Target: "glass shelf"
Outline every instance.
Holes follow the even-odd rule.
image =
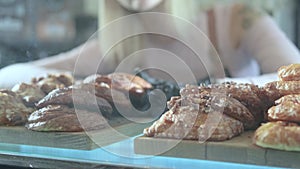
[[[44,167],[59,168],[63,167],[66,168],[77,165],[86,168],[93,168],[97,165],[102,166],[120,166],[125,167],[148,168],[186,168],[193,169],[204,168],[208,169],[213,168],[227,168],[236,169],[247,168],[251,169],[272,168],[276,167],[261,166],[233,163],[212,161],[181,158],[177,158],[160,156],[149,156],[139,155],[134,153],[134,137],[104,147],[91,150],[84,150],[68,149],[47,147],[24,145],[0,143],[0,148],[1,162],[5,161],[5,165],[17,165],[21,167]],[[115,155],[119,152],[127,157]],[[6,161],[2,159],[3,157],[7,160]],[[115,151],[116,153],[110,153]]]

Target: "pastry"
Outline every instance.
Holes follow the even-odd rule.
[[[31,108],[26,107],[20,97],[15,93],[11,91],[5,90],[1,90],[0,93],[0,125],[13,126],[23,125],[27,122],[27,118],[34,110]]]
[[[253,139],[253,143],[261,147],[268,148],[291,151],[300,151],[300,126],[298,125],[300,122],[300,64],[292,64],[287,66],[283,66],[278,69],[278,73],[279,81],[275,81],[267,83],[263,88],[270,101],[273,101],[273,106],[267,110],[266,118],[269,122],[262,124],[255,132]]]
[[[278,99],[284,95],[282,94],[281,94],[279,90],[275,89],[272,87],[270,87],[270,83],[272,82],[268,83],[263,87],[262,86],[262,91],[266,97],[268,99],[266,99],[267,101],[265,102],[267,106],[267,108],[268,108],[274,105],[274,102]]]
[[[111,73],[113,74],[105,75],[98,75],[100,74],[91,75],[84,79],[83,83],[96,83],[102,85],[107,85],[111,88],[112,88],[123,91],[131,91],[141,89],[139,90],[144,90],[151,89],[152,87],[152,85],[141,78],[140,77],[125,73]]]
[[[180,105],[181,103],[181,97],[179,96],[173,96],[173,98],[172,96],[168,102],[167,100],[167,108],[170,109],[174,106],[176,105]]]
[[[112,89],[124,93],[126,97],[127,97],[131,100],[133,105],[137,107],[144,107],[147,103],[148,105],[147,90],[152,89],[152,85],[141,78],[140,77],[125,73],[112,73],[108,75],[101,75],[97,74],[89,76],[88,77],[84,79],[83,83],[90,84],[94,84],[96,88],[99,92],[95,94],[107,93],[108,89]],[[105,96],[101,96],[99,97],[103,97]]]
[[[37,102],[42,99],[45,95],[45,94],[38,86],[31,84],[22,83],[15,85],[12,89],[12,91],[21,96],[23,101],[26,106],[34,107]]]
[[[276,106],[271,107],[268,111],[268,120],[273,121],[286,121],[300,123],[300,95],[287,95],[275,101]]]
[[[36,104],[36,107],[39,108],[45,107],[49,105],[68,105],[72,106],[73,105],[72,90],[74,88],[70,87],[65,87],[67,88],[63,88],[55,89],[50,92]]]
[[[254,144],[255,144],[261,147],[268,148],[291,151],[300,151],[300,127],[299,125],[295,123],[291,123],[287,122],[278,121],[276,122],[269,122],[261,125],[255,132],[253,139]]]
[[[118,89],[123,90],[130,91],[136,89],[151,89],[152,87],[152,85],[151,84],[147,82],[143,79],[138,76],[131,75],[131,74],[115,72],[115,73],[110,74],[106,77],[110,78],[113,86],[113,88],[120,88]]]
[[[294,102],[296,104],[300,104],[300,94],[292,94],[290,95],[286,95],[276,100],[275,103],[276,105],[281,104],[287,102]]]
[[[300,94],[300,81],[272,81],[274,82],[270,82],[265,85],[264,88],[269,91],[277,92],[279,95],[280,96],[276,99],[285,95],[294,94]]]
[[[213,91],[209,92],[208,90],[202,90],[204,88],[188,85],[180,91],[181,95],[181,98],[177,97],[171,98],[167,105],[170,110],[173,106],[184,106],[188,104],[191,105],[195,104],[199,106],[199,111],[208,113],[211,111],[215,111],[222,112],[228,116],[240,121],[244,124],[245,129],[251,129],[256,128],[257,124],[254,117],[250,111],[240,102],[234,98],[224,93],[224,94],[217,92],[213,93]],[[196,92],[198,89],[199,93]]]
[[[226,140],[238,135],[243,132],[243,124],[239,121],[229,117],[224,114],[218,114],[218,117],[208,117],[215,113],[199,113],[197,109],[192,109],[186,106],[187,107],[179,107],[176,112],[170,110],[161,116],[161,118],[155,122],[148,128],[144,129],[143,133],[145,136],[152,137],[170,138],[177,139],[186,139],[204,141],[221,141]],[[212,120],[215,119],[216,121]]]
[[[71,75],[67,74],[50,74],[46,77],[34,78],[32,80],[32,84],[39,86],[42,91],[47,94],[53,90],[57,88],[62,88],[67,87],[72,85],[74,81],[74,79]]]
[[[229,95],[236,99],[244,105],[253,115],[257,124],[256,128],[264,119],[264,113],[267,108],[267,100],[265,100],[266,96],[263,93],[258,86],[251,84],[243,83],[227,82],[221,84],[213,85],[212,87],[215,91],[216,89],[224,91]]]
[[[278,72],[278,76],[281,81],[299,81],[300,79],[300,64],[291,64],[289,65],[280,67],[277,72]]]
[[[91,112],[84,110],[75,110],[74,108],[70,108],[66,106],[60,105],[48,105],[48,106],[40,109],[34,112],[30,115],[28,119],[28,123],[26,124],[26,128],[36,131],[58,131],[71,132],[75,132],[100,129],[107,127],[107,122],[102,116],[97,113]]]
[[[82,85],[68,86],[70,87],[60,88],[56,89],[52,91],[46,96],[42,99],[36,104],[36,107],[41,108],[45,107],[49,105],[65,105],[79,109],[85,109],[95,111],[99,108],[103,114],[111,114],[112,112],[112,107],[109,103],[108,101],[103,98],[96,96],[94,93],[93,85],[85,84],[80,84]]]
[[[151,137],[162,137],[178,139],[188,139],[206,141],[204,140],[219,141],[230,139],[244,131],[244,126],[252,127],[254,120],[254,118],[247,108],[233,98],[219,93],[213,94],[208,91],[210,90],[203,90],[196,86],[188,85],[180,91],[180,96],[176,96],[170,99],[170,100],[167,104],[169,110],[148,128],[144,129],[144,135]],[[243,120],[244,124],[240,121],[236,119]]]

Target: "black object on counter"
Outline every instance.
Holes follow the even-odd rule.
[[[159,79],[151,76],[150,74],[145,71],[139,71],[139,69],[136,69],[137,76],[139,76],[148,82],[153,86],[153,90],[156,89],[158,89],[164,92],[167,99],[168,101],[173,96],[177,96],[179,95],[180,87],[184,87],[183,86],[179,84],[179,85],[173,82],[164,80],[163,79]]]
[[[153,86],[153,90],[155,89],[159,89],[164,92],[167,99],[168,101],[173,96],[179,96],[179,90],[185,86],[185,84],[181,83],[178,84],[174,82],[156,78],[152,76],[146,71],[141,71],[137,68],[135,71],[137,76],[139,76],[148,82]],[[207,85],[211,84],[210,78],[208,77],[205,78],[197,81],[198,85]]]

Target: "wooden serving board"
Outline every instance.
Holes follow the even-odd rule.
[[[135,136],[141,133],[141,132],[148,124],[141,124],[131,123],[127,120],[114,124],[113,125],[113,129],[116,133],[120,133],[125,137],[121,137],[116,134],[112,134],[112,128],[108,129],[106,128],[92,132],[87,133],[85,132],[43,132],[33,131],[29,130],[24,127],[0,127],[0,143],[6,143],[28,145],[62,148],[88,150],[111,144],[120,141],[125,138]]]
[[[283,167],[300,168],[300,152],[283,151],[270,149],[261,148],[256,146],[252,144],[253,131],[248,131],[239,136],[227,141],[219,142],[209,142],[201,143],[197,141],[185,140],[178,142],[178,140],[170,139],[156,138],[146,137],[142,136],[135,139],[134,143],[135,153],[139,154],[148,155],[156,155],[182,158],[203,159],[217,161],[232,162],[237,163],[250,164],[272,166]]]

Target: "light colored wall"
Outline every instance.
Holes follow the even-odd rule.
[[[84,5],[83,7],[86,15],[87,14],[94,16],[98,16],[98,10],[99,4],[98,6],[98,1],[101,1],[99,0],[82,0],[84,1]]]

